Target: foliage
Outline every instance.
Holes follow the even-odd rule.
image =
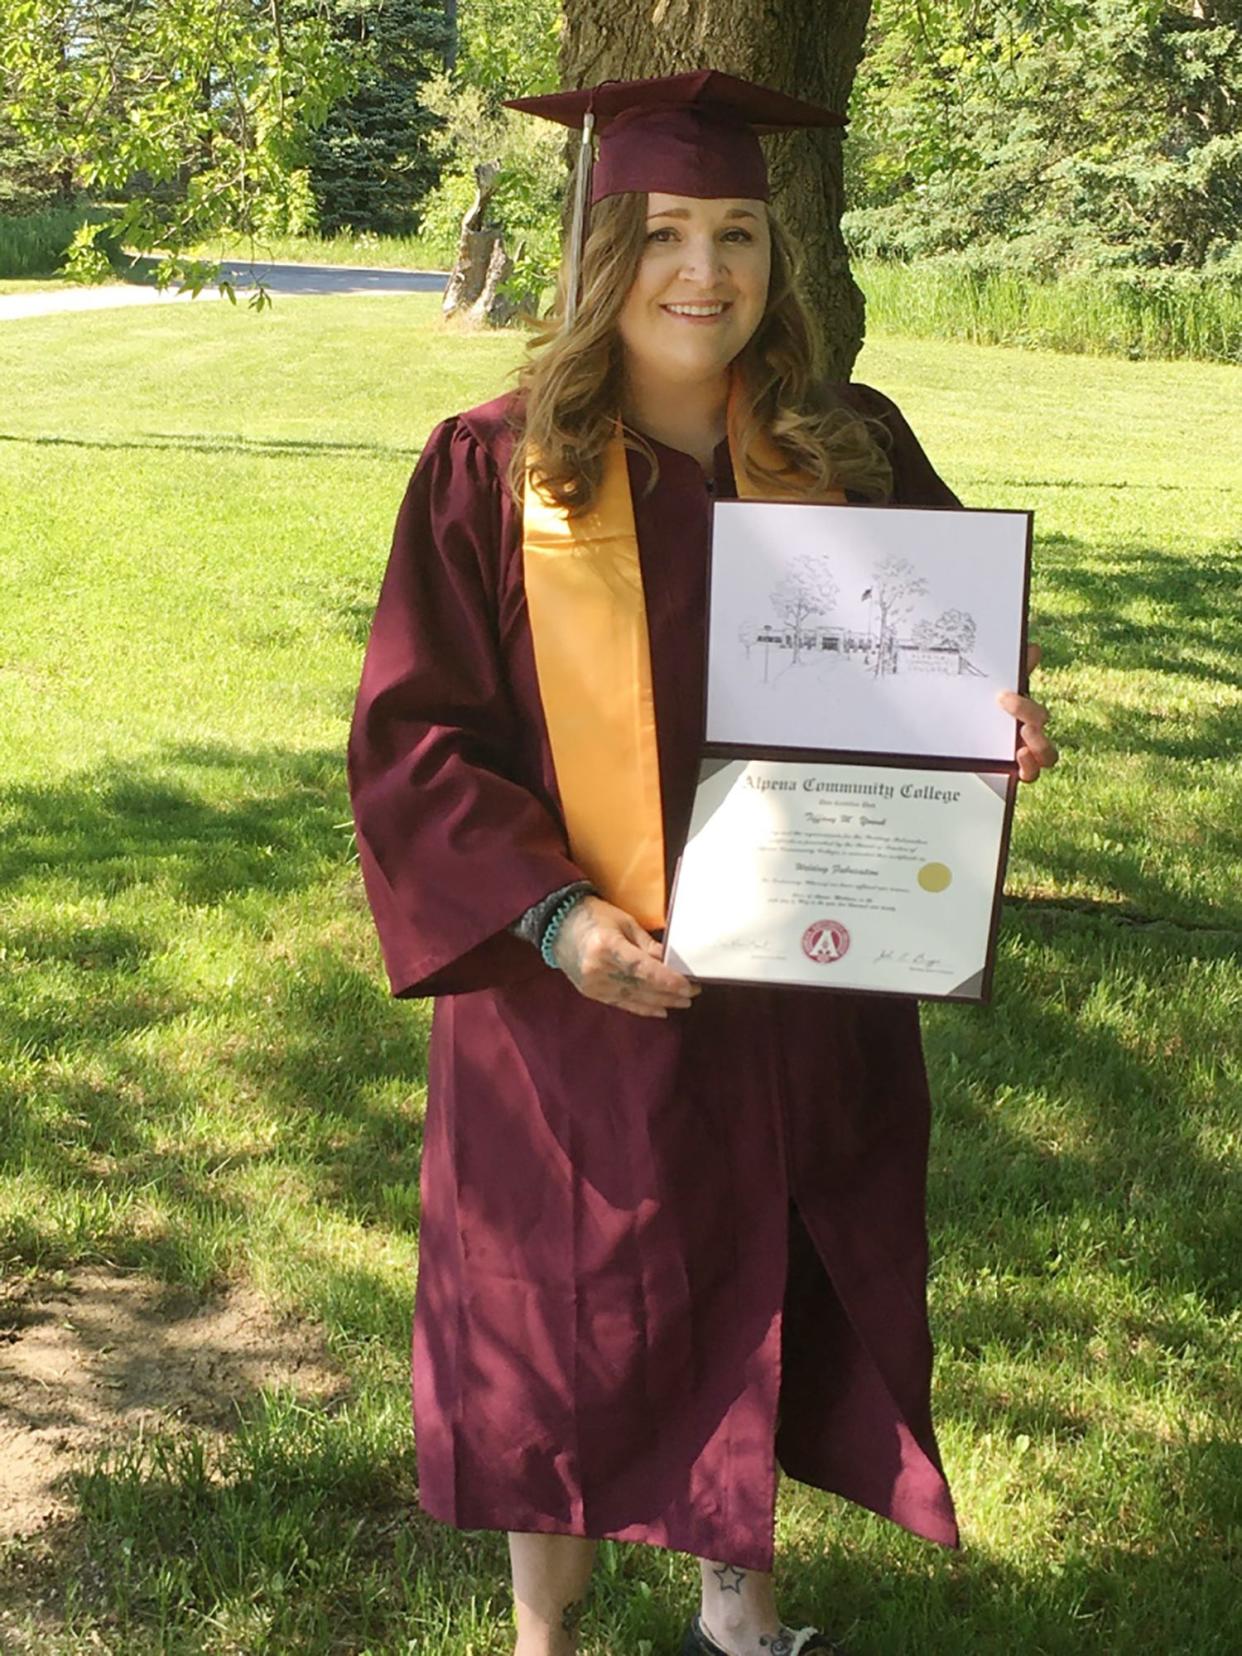
[[[515,268],[506,286],[511,299],[537,304],[549,284],[559,258],[560,218],[566,172],[564,129],[502,108],[502,99],[544,92],[558,86],[557,49],[561,10],[557,0],[464,0],[460,14],[459,54],[452,73],[429,79],[422,93],[423,106],[442,122],[431,144],[443,162],[440,182],[424,204],[421,232],[444,260],[451,262],[457,252],[462,220],[476,196],[474,168],[486,162],[498,163],[502,172],[492,203],[493,216],[503,228]]]
[[[83,224],[70,251],[69,270],[84,280],[108,274],[107,239],[143,250],[167,249],[159,279],[186,278],[196,289],[208,278],[208,268],[176,257],[179,250],[226,227],[246,234],[306,227],[313,211],[307,167],[307,136],[351,83],[350,53],[317,10],[300,12],[278,0],[261,5],[254,0],[0,0],[0,71],[4,76],[0,117],[40,151],[51,168],[94,197],[119,201],[107,224]]]
[[[1003,0],[985,8],[973,0],[875,0],[865,59],[855,86],[847,181],[853,204],[843,224],[852,249],[866,258],[913,260],[950,252],[1045,275],[1072,269],[1185,266],[1201,268],[1227,256],[1242,232],[1242,0]]]
[[[499,162],[500,176],[491,204],[491,217],[505,229],[507,245],[516,266],[509,288],[514,299],[527,294],[536,299],[547,283],[559,255],[559,218],[564,179],[563,138],[555,129],[495,106],[482,91],[468,84],[455,87],[444,74],[429,81],[423,91],[424,106],[441,118],[442,126],[431,142],[444,159],[443,178],[425,202],[421,229],[426,242],[450,263],[456,253],[463,219],[476,196],[475,167],[486,162]]]
[[[52,159],[38,143],[25,136],[9,121],[0,119],[0,213],[11,215],[38,212],[72,203],[75,194],[71,175],[56,170]]]
[[[558,47],[561,23],[560,0],[458,0],[458,52],[454,69],[458,84],[476,87],[495,102],[507,97],[527,96],[555,90],[559,86]]]
[[[356,80],[308,142],[308,170],[318,230],[330,236],[345,228],[386,234],[417,228],[419,203],[435,182],[436,166],[426,140],[434,120],[418,98],[423,81],[441,66],[450,42],[442,5],[422,0],[330,0],[327,13],[334,38],[351,45]],[[309,14],[323,10],[323,0],[303,0],[302,10]]]
[[[840,589],[829,568],[819,559],[804,555],[789,574],[769,595],[773,610],[792,631],[794,663],[799,661],[804,631],[811,618],[829,613],[835,604]]]

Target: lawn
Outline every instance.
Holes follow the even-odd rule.
[[[407,1393],[426,1010],[387,998],[353,856],[341,755],[361,653],[402,485],[432,422],[497,390],[519,349],[513,337],[444,336],[435,296],[284,301],[262,317],[218,304],[35,319],[0,330],[6,399],[0,453],[0,1257],[9,1284],[53,1284],[84,1263],[157,1276],[209,1301],[233,1283],[321,1328],[349,1395],[321,1408],[269,1389],[222,1444],[186,1429],[122,1443],[75,1486],[76,1514],[0,1552],[0,1646],[22,1652],[288,1652],[498,1656],[511,1649],[504,1535],[461,1535],[419,1515]],[[881,337],[867,346],[857,374],[896,396],[944,474],[970,504],[1035,508],[1034,620],[1064,764],[1020,798],[994,1006],[933,1008],[924,1017],[938,1107],[931,1192],[938,1417],[966,1545],[950,1556],[817,1492],[785,1481],[778,1516],[778,1590],[787,1621],[831,1623],[860,1655],[1233,1650],[1242,1481],[1237,1380],[1239,971],[1239,615],[1242,377],[1227,365],[1123,362]],[[582,1640],[587,1656],[662,1656],[676,1648],[697,1572],[680,1554],[605,1544]]]

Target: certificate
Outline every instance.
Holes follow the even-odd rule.
[[[701,981],[813,987],[978,1001],[988,998],[1015,778],[1006,773],[771,759],[706,759],[702,763],[687,844],[680,859],[665,937],[665,958],[670,965]]]
[[[707,637],[707,694],[701,765],[687,841],[678,863],[665,934],[665,959],[699,980],[977,1001],[988,999],[1016,779],[1016,723],[995,702],[999,690],[1022,688],[1032,519],[1029,512],[743,500],[716,502],[713,516]]]

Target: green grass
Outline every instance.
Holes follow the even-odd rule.
[[[857,260],[853,271],[866,296],[871,327],[881,333],[1141,358],[1180,358],[1242,362],[1242,276],[1189,271],[1125,271],[1065,276],[1044,283],[1017,272],[974,273],[946,260],[907,264]]]
[[[0,295],[22,294],[36,292],[72,290],[78,286],[67,278],[48,276],[22,278],[0,279]]]
[[[269,1393],[220,1452],[190,1436],[121,1445],[80,1484],[81,1517],[0,1560],[0,1595],[14,1640],[41,1596],[60,1619],[55,1652],[354,1652],[495,1656],[511,1648],[504,1536],[456,1533],[417,1514],[406,1392],[427,1010],[388,1000],[352,854],[342,752],[361,651],[403,482],[432,421],[497,389],[519,350],[514,337],[442,335],[435,296],[303,301],[261,316],[219,305],[30,320],[0,330],[0,368],[9,391],[0,447],[0,1257],[11,1274],[106,1258],[203,1289],[237,1278],[320,1323],[354,1387],[344,1407],[316,1411]],[[970,503],[1036,508],[1034,611],[1063,766],[1021,796],[993,1008],[932,1008],[924,1018],[938,1104],[931,1191],[938,1416],[967,1546],[951,1557],[814,1491],[782,1486],[777,1583],[788,1619],[831,1621],[864,1656],[972,1651],[1217,1653],[1231,1651],[1242,1496],[1236,1363],[1239,938],[1238,622],[1239,376],[1226,366],[1093,360],[877,337],[858,372],[897,397],[940,468]],[[695,1588],[690,1560],[651,1548],[604,1546],[582,1647],[591,1656],[661,1656],[674,1646]]]

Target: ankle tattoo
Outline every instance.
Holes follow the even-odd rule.
[[[584,1608],[584,1600],[572,1600],[563,1607],[561,1623],[561,1630],[570,1634],[577,1634]]]
[[[742,1586],[746,1572],[734,1566],[721,1565],[712,1567],[717,1579],[721,1592],[733,1592],[741,1596]]]

